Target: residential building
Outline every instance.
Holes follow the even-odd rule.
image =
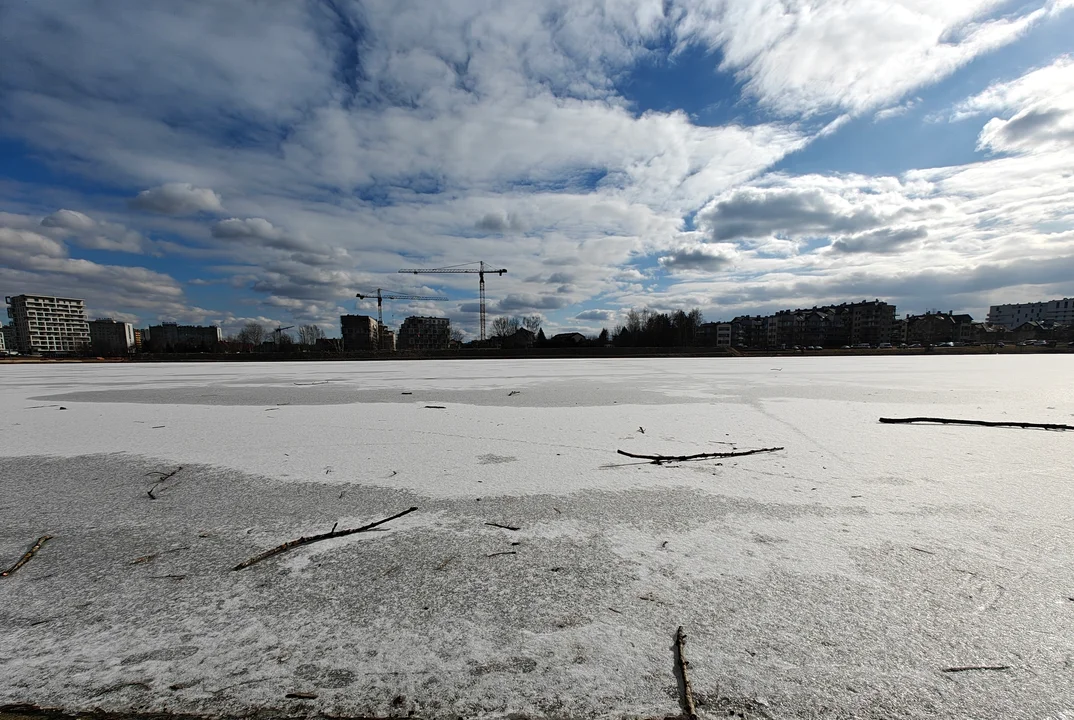
[[[511,335],[506,336],[502,338],[501,347],[508,349],[521,349],[532,348],[536,340],[536,334],[525,328],[520,328]]]
[[[222,330],[216,326],[192,326],[166,322],[156,326],[151,326],[142,333],[143,346],[149,352],[216,352],[222,340]]]
[[[14,329],[15,349],[22,353],[65,354],[79,353],[89,348],[90,341],[89,328],[87,320],[84,301],[80,299],[30,295],[20,295],[4,298],[8,306],[7,312]]]
[[[699,345],[705,346],[728,347],[732,346],[733,336],[733,323],[711,322],[707,322],[698,326],[695,335],[695,342]]]
[[[907,327],[907,341],[911,343],[919,343],[925,345],[950,342],[968,342],[973,340],[974,334],[974,324],[971,316],[967,314],[959,314],[935,312],[927,312],[923,315],[909,316],[905,320]]]
[[[405,319],[398,333],[397,346],[400,351],[415,350],[439,350],[448,348],[450,341],[450,322],[447,318],[412,316]]]
[[[586,336],[579,332],[573,331],[569,332],[559,333],[554,335],[548,339],[548,345],[555,347],[571,347],[583,345],[587,340]]]
[[[143,335],[146,331],[142,329],[133,329],[133,335],[135,352],[141,352],[143,349]]]
[[[99,356],[110,357],[125,356],[133,353],[135,349],[134,329],[131,323],[120,322],[110,318],[99,318],[89,322],[89,327],[92,352]]]
[[[1064,298],[1059,300],[1031,303],[994,305],[990,306],[987,318],[989,324],[1000,325],[1012,330],[1024,323],[1032,321],[1041,322],[1049,322],[1070,326],[1074,325],[1074,298]]]
[[[17,347],[14,333],[14,329],[11,324],[0,326],[0,335],[2,338],[6,348],[9,352],[13,352],[17,351]]]
[[[395,352],[397,348],[396,345],[396,334],[383,325],[379,325],[379,346],[382,351]]]
[[[5,333],[0,332],[0,354],[6,354],[7,350],[6,342],[5,337]]]
[[[361,315],[342,315],[340,319],[344,352],[377,350],[379,334],[377,321],[372,317]]]

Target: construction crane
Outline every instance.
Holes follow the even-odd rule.
[[[494,269],[487,267],[484,261],[479,261],[479,268],[465,268],[458,266],[445,268],[425,269],[402,269],[397,272],[401,273],[424,274],[449,274],[460,273],[479,274],[480,316],[480,341],[486,340],[486,308],[485,285],[485,273],[501,275],[506,273],[507,269]]]
[[[275,345],[278,346],[280,344],[283,331],[288,330],[294,328],[294,326],[286,326],[284,327],[278,327],[273,330],[274,340]]]
[[[383,327],[383,321],[382,306],[383,300],[408,300],[431,301],[446,301],[450,298],[443,296],[424,296],[400,293],[383,293],[382,289],[378,288],[375,295],[358,293],[356,297],[360,299],[369,299],[376,297],[377,301],[378,317],[378,334],[380,327]]]

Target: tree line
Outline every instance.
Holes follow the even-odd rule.
[[[611,337],[612,343],[620,347],[678,347],[694,345],[698,340],[700,326],[705,322],[700,310],[696,308],[687,312],[680,310],[670,313],[655,312],[647,308],[632,309],[628,312],[624,323],[617,325]]]
[[[311,324],[298,326],[297,338],[285,329],[278,332],[267,329],[258,322],[247,322],[236,335],[232,335],[225,338],[225,343],[232,345],[237,345],[247,349],[257,349],[266,341],[274,341],[280,346],[314,346],[327,336],[319,326]]]

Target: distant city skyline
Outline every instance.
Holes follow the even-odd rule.
[[[351,3],[219,4],[19,3],[5,10],[6,39],[0,51],[0,295],[39,294],[85,298],[87,313],[148,327],[164,321],[219,326],[230,335],[252,320],[270,328],[311,323],[338,337],[340,314],[376,315],[376,302],[354,297],[381,289],[449,300],[385,302],[385,324],[397,329],[406,316],[441,316],[476,338],[478,294],[474,275],[399,275],[399,268],[438,268],[483,260],[508,273],[488,278],[489,317],[540,314],[550,332],[613,329],[629,308],[700,309],[709,320],[881,298],[910,315],[932,309],[985,317],[989,305],[1045,301],[1074,295],[1074,196],[1069,191],[1074,155],[1074,1],[846,4],[758,0],[638,2],[429,3],[364,1]]]

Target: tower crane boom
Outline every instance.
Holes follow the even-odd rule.
[[[461,268],[457,267],[425,269],[400,269],[398,273],[421,274],[479,274],[480,320],[480,337],[482,341],[486,340],[486,309],[485,286],[485,277],[487,273],[502,275],[508,271],[502,268],[494,269],[486,265],[483,261],[479,261],[479,268]]]
[[[409,300],[432,301],[445,301],[450,299],[445,296],[425,296],[400,293],[383,293],[382,289],[378,288],[375,295],[369,293],[365,294],[357,292],[356,297],[360,299],[369,299],[376,297],[377,301],[378,317],[378,335],[383,324],[382,304],[384,299],[391,300]]]

